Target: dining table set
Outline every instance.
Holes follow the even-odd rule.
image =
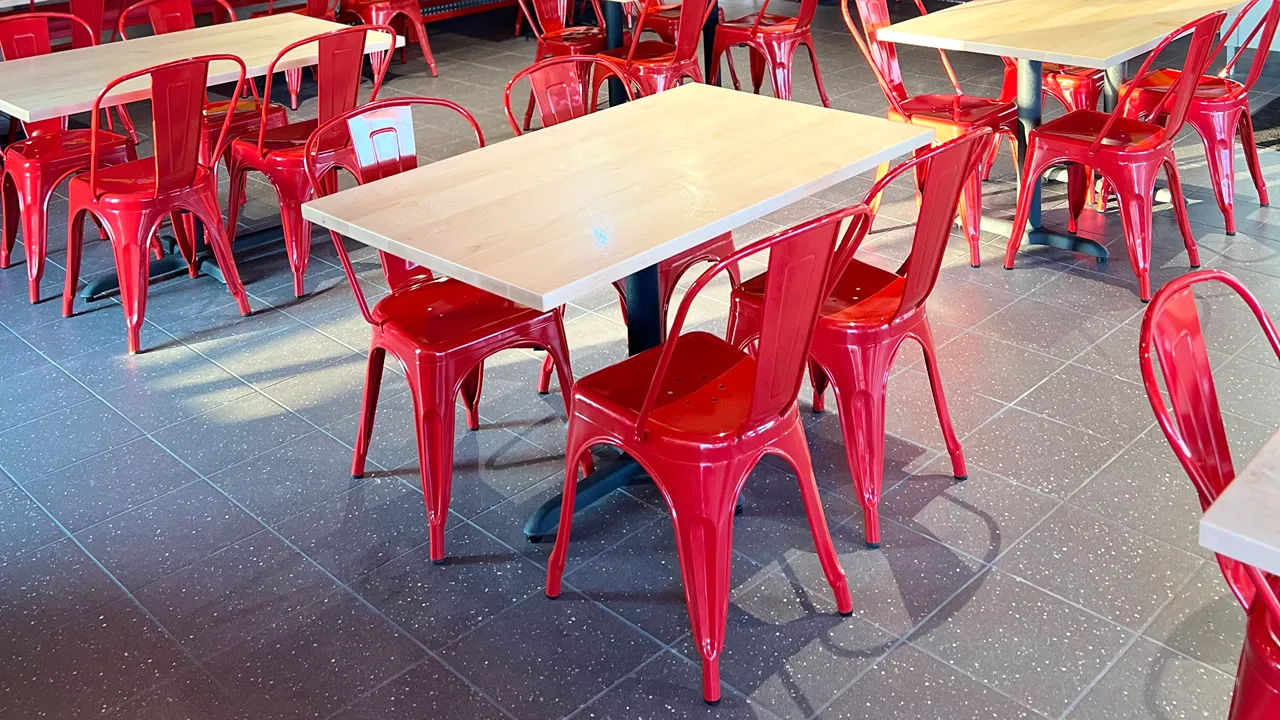
[[[535,63],[505,89],[512,138],[490,143],[466,107],[443,99],[378,92],[405,32],[390,21],[352,27],[309,11],[284,12],[21,56],[5,30],[28,4],[0,0],[0,66],[0,111],[25,133],[5,148],[2,266],[8,266],[20,228],[32,302],[41,301],[45,196],[21,183],[44,143],[70,159],[53,184],[71,177],[65,323],[76,323],[77,305],[119,295],[131,352],[145,352],[141,334],[148,285],[207,273],[225,282],[243,314],[252,314],[236,266],[285,247],[295,294],[304,303],[313,225],[325,229],[372,335],[351,472],[363,477],[387,355],[402,367],[411,388],[416,426],[379,430],[416,433],[432,562],[445,563],[457,408],[476,429],[487,357],[512,347],[545,352],[540,391],[557,375],[568,415],[564,491],[530,515],[522,531],[531,542],[555,541],[544,593],[558,597],[574,519],[619,488],[651,481],[669,507],[706,702],[718,703],[732,565],[733,521],[748,474],[765,455],[777,455],[795,469],[818,556],[840,615],[853,611],[849,588],[827,527],[797,407],[806,376],[818,411],[832,387],[867,547],[879,548],[887,376],[906,338],[922,345],[952,477],[962,483],[969,475],[943,392],[940,366],[925,309],[950,239],[963,238],[978,268],[983,232],[1009,240],[1003,266],[1013,273],[1028,245],[1045,245],[1109,263],[1109,249],[1077,226],[1086,205],[1118,204],[1135,281],[1133,302],[1149,302],[1141,350],[1153,410],[1206,508],[1200,540],[1214,552],[1251,619],[1231,717],[1236,720],[1280,718],[1280,434],[1237,475],[1232,468],[1196,316],[1193,283],[1235,280],[1191,273],[1161,289],[1150,278],[1156,199],[1172,201],[1193,270],[1199,266],[1171,144],[1181,126],[1227,112],[1266,204],[1251,127],[1229,80],[1209,73],[1217,40],[1245,3],[1240,0],[973,0],[891,24],[885,0],[846,0],[844,17],[890,106],[884,118],[791,101],[790,74],[797,48],[808,50],[823,105],[829,105],[809,30],[817,0],[802,0],[791,18],[774,2],[741,19],[725,18],[716,2],[592,4],[603,26],[574,25],[575,2],[519,1],[539,44]],[[1007,64],[1002,98],[963,95],[945,51],[939,56],[957,92],[909,96],[894,43],[999,57]],[[626,323],[628,358],[575,379],[563,308],[583,295],[617,291]],[[919,207],[910,253],[895,272],[858,259],[887,186],[913,186]],[[866,200],[735,247],[734,231],[847,181],[875,174]],[[429,128],[413,118],[426,107],[450,113],[475,135],[475,149],[430,163],[421,158]],[[1012,220],[982,213],[982,185],[1005,139],[1022,174]],[[237,223],[248,173],[262,173],[278,192],[282,226],[244,236]],[[733,278],[725,337],[684,328],[692,299],[722,272]],[[273,104],[270,77],[287,73],[291,93],[308,67],[318,86],[313,117]],[[116,271],[78,282],[79,246],[96,232],[112,243]],[[722,87],[721,54],[746,45],[754,93]],[[1067,182],[1068,227],[1050,227],[1042,210],[1042,182]],[[376,253],[387,292],[371,294],[351,258],[360,245]],[[1280,2],[1273,2],[1254,34],[1267,47],[1280,21]],[[1234,232],[1233,191],[1221,182],[1217,197],[1228,232]],[[696,275],[678,304],[675,284],[691,265],[707,262],[711,269]],[[1044,97],[1058,98],[1070,112],[1045,122]],[[149,104],[153,124],[134,128],[130,109]],[[1280,336],[1260,309],[1260,325],[1280,357]],[[220,171],[231,176],[231,197],[213,200]],[[760,128],[785,129],[786,142],[759,142]],[[1218,158],[1216,167],[1234,183],[1234,165]],[[774,97],[757,94],[768,77]]]

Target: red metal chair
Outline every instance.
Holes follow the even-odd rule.
[[[535,63],[549,57],[594,55],[606,49],[605,28],[598,26],[570,26],[573,4],[571,0],[518,0],[522,17],[527,17],[536,40]],[[534,97],[531,93],[522,128],[529,131],[534,109]],[[597,18],[604,18],[598,0],[591,0]]]
[[[277,191],[285,245],[294,280],[294,291],[297,298],[304,295],[304,282],[311,246],[311,223],[302,217],[301,206],[313,197],[313,188],[304,166],[303,146],[319,125],[356,107],[368,31],[381,31],[395,38],[394,31],[387,25],[364,25],[336,30],[297,41],[281,50],[268,67],[264,92],[269,96],[276,67],[294,49],[314,42],[318,44],[318,61],[314,68],[317,80],[319,105],[317,118],[274,127],[264,110],[256,136],[248,135],[232,140],[227,160],[230,182],[227,234],[234,241],[247,172],[261,172]],[[374,80],[370,101],[375,100],[390,61],[390,51],[369,59],[374,66]]]
[[[847,28],[873,71],[890,106],[886,116],[890,119],[934,128],[938,142],[961,136],[975,129],[988,128],[997,134],[1009,137],[1017,168],[1017,109],[1013,102],[965,95],[944,51],[938,50],[942,65],[956,94],[932,94],[909,97],[901,74],[895,44],[877,39],[878,30],[891,23],[885,0],[856,0],[862,31],[849,12],[849,0],[842,0],[841,7]],[[975,268],[980,267],[981,180],[988,172],[990,158],[985,158],[978,171],[968,182],[963,192],[960,213],[963,229],[970,249],[970,265]],[[886,164],[881,167],[881,175],[889,169]],[[923,13],[923,5],[917,0],[918,9]]]
[[[1069,161],[1068,193],[1069,205],[1069,230],[1075,233],[1077,220],[1085,204],[1086,168],[1094,169],[1120,194],[1121,216],[1130,261],[1139,282],[1140,298],[1145,302],[1151,298],[1150,277],[1154,183],[1161,166],[1166,170],[1175,213],[1193,269],[1199,266],[1198,250],[1190,228],[1172,145],[1186,118],[1197,79],[1208,65],[1211,44],[1226,14],[1219,12],[1205,16],[1172,32],[1149,54],[1136,77],[1145,76],[1153,61],[1171,42],[1192,30],[1193,34],[1183,70],[1185,76],[1174,83],[1159,109],[1168,116],[1163,125],[1129,118],[1119,109],[1125,107],[1134,85],[1120,97],[1116,111],[1109,114],[1093,110],[1076,110],[1030,131],[1015,219],[1005,258],[1004,268],[1011,269],[1027,222],[1036,181],[1052,165]]]
[[[239,72],[233,97],[238,97],[245,83],[246,68],[240,57],[219,53],[162,64],[125,75],[109,83],[95,100],[91,120],[89,172],[72,178],[69,184],[69,221],[66,281],[63,300],[63,316],[71,317],[78,285],[84,218],[89,213],[108,231],[113,247],[130,353],[138,352],[148,290],[148,248],[163,218],[185,212],[201,220],[227,285],[242,314],[249,315],[250,308],[234,262],[228,237],[222,233],[215,170],[199,160],[209,66],[214,62],[235,63]],[[149,78],[153,121],[152,134],[155,156],[112,166],[102,164],[98,134],[100,112],[104,99],[119,85],[140,78]],[[192,266],[197,252],[194,235],[178,234],[179,248]],[[215,147],[222,145],[233,120],[226,114]]]
[[[1249,104],[1249,94],[1261,75],[1280,19],[1280,2],[1271,0],[1268,11],[1219,74],[1200,76],[1186,112],[1186,123],[1196,130],[1202,140],[1217,202],[1223,214],[1227,234],[1234,234],[1236,229],[1234,209],[1235,160],[1235,136],[1239,132],[1248,166],[1262,206],[1270,203],[1257,151]],[[1181,76],[1181,70],[1161,68],[1137,77],[1123,88],[1125,92],[1133,88],[1123,109],[1125,116],[1158,121],[1157,113]],[[1228,79],[1236,63],[1255,38],[1258,42],[1248,76],[1243,83]],[[1211,54],[1206,66],[1211,65],[1244,18],[1261,0],[1252,0],[1240,11]]]
[[[1211,282],[1222,283],[1239,295],[1255,315],[1274,352],[1280,359],[1280,334],[1256,298],[1233,276],[1215,269],[1185,274],[1160,288],[1144,317],[1140,335],[1139,358],[1145,389],[1158,423],[1197,490],[1202,508],[1206,510],[1236,477],[1192,289],[1194,285]],[[1229,716],[1230,720],[1272,720],[1280,709],[1280,578],[1220,554],[1217,558],[1227,583],[1249,617]],[[1166,397],[1156,376],[1156,359],[1168,392]]]
[[[484,359],[504,349],[533,347],[545,349],[556,361],[566,405],[573,380],[561,309],[541,313],[453,279],[432,276],[430,271],[385,253],[378,253],[391,292],[370,309],[340,235],[331,231],[332,239],[363,316],[373,328],[361,416],[352,467],[353,477],[363,476],[386,353],[390,353],[405,369],[413,399],[417,424],[419,461],[428,519],[430,556],[434,563],[444,562],[444,534],[450,498],[453,462],[455,398],[462,393],[469,427],[476,430]],[[304,148],[306,171],[321,196],[333,191],[334,168],[347,169],[360,184],[392,175],[418,166],[411,109],[424,106],[447,108],[459,114],[473,128],[479,147],[484,145],[482,133],[474,118],[461,107],[446,100],[427,98],[398,98],[371,103],[332,118],[313,133]],[[333,154],[335,147],[350,147],[349,153]]]
[[[340,0],[340,15],[346,17],[354,17],[367,26],[392,26],[398,19],[405,28],[400,34],[405,38],[405,44],[401,49],[401,63],[407,62],[408,30],[411,28],[427,63],[432,76],[437,76],[437,65],[431,50],[419,0]],[[389,61],[391,50],[386,54]]]
[[[544,127],[580,117],[596,109],[595,95],[588,101],[586,88],[594,70],[597,77],[615,76],[624,80],[623,85],[628,100],[636,99],[637,93],[621,65],[613,60],[599,56],[571,56],[552,58],[535,63],[516,74],[508,84],[504,94],[504,108],[515,135],[523,134],[511,110],[511,92],[521,80],[527,79]],[[666,326],[666,312],[681,277],[691,266],[703,262],[717,262],[731,255],[735,250],[731,233],[727,233],[658,263],[659,294],[662,328]],[[553,360],[549,355],[544,361],[539,380],[539,393],[548,393]],[[621,282],[614,282],[624,319],[626,315],[625,289]],[[736,263],[731,263],[727,270],[734,285],[740,282],[740,272]]]
[[[201,129],[200,161],[211,167],[217,162],[219,147],[213,141],[218,137],[227,113],[231,111],[233,118],[226,137],[229,139],[258,128],[258,114],[265,112],[272,127],[284,125],[287,121],[287,111],[283,106],[258,99],[256,85],[251,81],[246,83],[251,96],[211,102],[207,104]],[[126,27],[134,13],[146,11],[153,33],[162,34],[190,30],[196,27],[193,0],[142,0],[127,7],[118,17],[117,32],[127,41]],[[232,23],[236,19],[233,8],[224,0],[210,0]]]
[[[823,409],[823,394],[829,382],[835,391],[851,476],[864,511],[866,544],[877,548],[881,539],[878,512],[883,475],[887,380],[893,361],[906,338],[914,339],[923,350],[944,439],[958,482],[968,477],[963,452],[949,417],[925,303],[936,281],[963,186],[984,157],[992,136],[989,128],[981,128],[930,150],[895,168],[872,187],[865,200],[869,205],[888,184],[908,170],[923,170],[923,200],[910,254],[895,273],[858,260],[855,254],[870,225],[851,227],[835,261],[809,354],[815,412]],[[768,278],[761,276],[742,283],[731,295],[727,339],[737,347],[745,347],[759,337],[768,320],[762,293]]]
[[[71,175],[89,169],[91,131],[68,129],[68,119],[63,117],[25,124],[24,130],[27,139],[9,144],[3,151],[3,162],[0,166],[0,205],[3,216],[3,234],[0,238],[0,268],[8,268],[21,221],[29,285],[29,301],[38,303],[47,250],[48,204],[56,187]],[[74,31],[72,35],[88,45],[95,45],[98,40],[85,20],[63,13],[23,13],[0,18],[0,60],[11,60],[49,53],[51,49],[51,25],[66,22]],[[135,144],[131,137],[102,130],[98,138],[101,163],[114,164],[136,159]],[[108,129],[114,130],[111,118],[107,115]],[[123,110],[116,109],[118,117],[127,117]]]
[[[254,14],[250,17],[255,18],[287,13],[300,14],[319,19],[336,21],[336,3],[332,0],[307,0],[304,5],[294,5],[282,8],[276,7],[275,0],[269,0],[266,10]],[[291,68],[284,71],[288,90],[290,95],[290,106],[292,110],[297,110],[302,78],[302,68]]]
[[[871,213],[861,205],[826,214],[753,244],[716,263],[695,281],[677,311],[670,337],[660,345],[579,380],[574,387],[569,418],[564,493],[556,544],[548,563],[546,596],[558,597],[568,549],[577,482],[577,459],[599,443],[617,446],[634,458],[658,487],[670,509],[693,636],[702,658],[703,699],[714,704],[720,700],[720,657],[723,648],[730,589],[734,506],[750,472],[765,455],[780,456],[795,468],[818,555],[841,615],[850,615],[854,606],[829,534],[798,409],[797,398],[826,276],[842,221],[865,222]],[[707,332],[680,333],[694,298],[720,270],[767,248],[769,255],[763,302],[766,323],[754,356]]]
[[[768,0],[766,0],[757,14],[719,23],[716,27],[713,54],[713,82],[718,78],[720,58],[733,47],[746,46],[749,50],[753,91],[758,93],[767,67],[771,75],[775,98],[791,100],[792,61],[799,45],[807,47],[819,95],[824,106],[831,107],[820,74],[810,27],[817,8],[818,0],[801,0],[797,17],[768,14]],[[733,81],[735,89],[741,89],[734,72]]]
[[[622,62],[627,76],[637,83],[643,95],[649,95],[678,85],[686,79],[702,82],[704,78],[696,55],[703,27],[710,13],[716,6],[714,0],[697,0],[681,6],[674,44],[658,40],[642,40],[641,32],[633,32],[629,46],[600,52],[602,56]],[[638,19],[636,28],[646,28],[647,16],[658,7],[654,0],[646,0]],[[604,78],[598,75],[594,81],[597,88]]]

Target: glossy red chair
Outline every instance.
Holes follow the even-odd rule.
[[[336,21],[336,3],[332,0],[308,0],[302,5],[293,5],[285,7],[277,7],[274,0],[268,0],[268,4],[266,9],[251,16],[255,18],[287,13],[299,14],[323,20]],[[290,97],[290,106],[292,110],[297,110],[302,78],[302,68],[291,68],[284,71],[288,90]]]
[[[801,0],[798,15],[793,17],[767,13],[769,4],[766,0],[755,15],[720,22],[716,27],[713,49],[713,83],[718,79],[720,58],[733,47],[746,46],[749,51],[753,91],[758,93],[766,70],[770,73],[775,97],[786,100],[791,100],[792,65],[796,49],[802,45],[807,48],[820,98],[824,106],[830,107],[819,69],[810,26],[816,11],[818,0]],[[736,73],[732,73],[735,89],[740,89]]]
[[[716,4],[705,0],[682,4],[673,44],[658,40],[642,40],[641,32],[633,32],[629,46],[604,51],[600,53],[603,57],[622,62],[625,72],[639,87],[642,95],[649,95],[678,85],[687,79],[704,82],[697,54],[703,26]],[[635,27],[645,29],[648,15],[658,7],[654,0],[645,0]],[[598,76],[594,81],[597,88],[605,78]]]
[[[809,354],[815,413],[824,409],[823,396],[828,383],[834,388],[851,476],[865,516],[865,537],[868,547],[880,546],[879,504],[883,477],[887,383],[893,362],[905,339],[915,339],[923,351],[943,436],[958,482],[968,477],[963,452],[950,420],[925,304],[936,282],[963,186],[984,158],[992,136],[989,128],[981,128],[934,148],[898,166],[875,184],[864,201],[870,205],[889,183],[909,170],[923,172],[923,200],[909,256],[894,273],[856,259],[855,253],[872,223],[851,227],[833,265]],[[727,339],[737,347],[746,347],[759,338],[768,321],[763,292],[767,278],[761,276],[745,282],[731,293]]]
[[[955,94],[930,94],[911,97],[907,94],[894,43],[879,40],[876,33],[891,22],[885,0],[856,0],[862,31],[849,12],[849,0],[842,0],[841,7],[847,28],[873,71],[890,107],[887,113],[889,119],[933,128],[938,142],[958,137],[979,128],[987,128],[1010,139],[1016,168],[1018,164],[1016,140],[1018,124],[1016,105],[1009,101],[965,95],[944,51],[938,51],[942,66],[954,89]],[[988,174],[989,163],[995,158],[988,156],[965,186],[959,212],[970,253],[970,265],[975,268],[980,267],[980,242],[982,178]],[[917,0],[917,6],[921,13],[925,12],[923,5]],[[886,163],[880,170],[881,175],[889,169]]]
[[[3,216],[3,234],[0,238],[0,268],[10,268],[12,251],[21,225],[29,284],[29,301],[34,303],[40,300],[40,286],[46,260],[48,233],[48,204],[56,187],[71,175],[89,169],[91,134],[88,130],[68,128],[68,119],[63,117],[25,124],[24,131],[27,139],[11,143],[3,150],[0,167],[0,212]],[[51,52],[51,25],[66,22],[89,45],[96,44],[96,38],[86,22],[70,14],[58,13],[26,13],[0,17],[0,60],[8,61]],[[108,131],[100,131],[98,139],[100,161],[107,165],[137,159],[132,137],[116,133],[108,114]],[[123,110],[117,109],[118,117],[125,117]]]
[[[1167,283],[1156,294],[1143,319],[1140,337],[1139,359],[1144,385],[1155,416],[1173,451],[1196,488],[1202,508],[1206,511],[1236,477],[1193,291],[1197,284],[1222,283],[1241,297],[1257,319],[1276,356],[1280,359],[1280,335],[1257,299],[1234,277],[1217,269],[1189,273]],[[1280,579],[1230,557],[1216,555],[1227,584],[1248,615],[1245,638],[1239,664],[1229,720],[1273,720],[1280,709]],[[1167,395],[1162,390],[1159,379],[1163,379]],[[1161,372],[1157,377],[1156,360]]]
[[[1199,254],[1189,223],[1173,148],[1174,141],[1184,122],[1195,88],[1195,81],[1207,67],[1211,45],[1225,15],[1221,12],[1207,15],[1170,33],[1147,57],[1136,77],[1145,76],[1153,61],[1172,42],[1188,32],[1193,32],[1181,78],[1175,82],[1160,109],[1166,120],[1162,125],[1126,117],[1122,111],[1133,91],[1133,85],[1120,97],[1116,111],[1108,114],[1094,110],[1076,110],[1030,131],[1013,228],[1007,247],[1004,266],[1012,270],[1030,212],[1030,200],[1040,177],[1051,165],[1070,162],[1068,177],[1069,232],[1076,232],[1078,217],[1085,205],[1087,168],[1095,169],[1120,196],[1120,214],[1131,264],[1138,279],[1140,297],[1144,303],[1150,299],[1150,263],[1152,236],[1154,185],[1159,169],[1165,168],[1175,213],[1193,269],[1199,266]]]
[[[556,545],[548,563],[546,596],[558,597],[570,539],[577,482],[577,460],[597,444],[615,445],[635,459],[657,486],[670,509],[694,641],[701,656],[704,699],[713,704],[720,700],[720,659],[724,644],[730,588],[734,507],[750,472],[765,455],[777,455],[794,467],[819,558],[841,615],[851,615],[853,607],[846,579],[829,534],[798,409],[797,398],[826,277],[842,222],[866,222],[870,211],[860,204],[799,224],[735,252],[705,271],[692,285],[676,313],[670,337],[660,345],[580,379],[573,388],[566,449],[566,474]],[[692,302],[714,276],[732,263],[769,250],[763,300],[765,322],[756,353],[752,355],[707,332],[681,333]]]
[[[619,63],[601,56],[572,56],[552,58],[534,64],[516,74],[508,84],[504,94],[504,107],[509,123],[517,136],[523,133],[511,109],[511,93],[520,81],[527,79],[544,127],[580,117],[593,111],[597,106],[594,95],[588,100],[586,88],[593,75],[624,79],[623,86],[628,101],[636,99],[637,93],[633,82],[625,81],[627,75]],[[693,265],[703,262],[717,262],[731,255],[735,249],[731,233],[727,233],[659,262],[658,273],[661,326],[665,329],[667,309],[681,277]],[[549,355],[544,362],[539,379],[538,392],[547,393],[553,368]],[[626,315],[625,289],[622,282],[614,282],[624,319]],[[735,286],[741,280],[738,265],[732,262],[727,270]]]
[[[407,62],[408,30],[412,29],[416,40],[433,77],[438,75],[436,62],[431,50],[419,0],[341,0],[339,15],[345,18],[354,18],[368,26],[393,26],[398,20],[404,27],[404,31],[399,34],[405,38],[405,44],[401,49],[401,63]],[[387,51],[387,60],[392,52]],[[375,58],[376,64],[381,58]]]
[[[576,26],[568,24],[573,20],[570,16],[573,6],[572,0],[517,0],[523,17],[527,17],[536,40],[535,63],[549,57],[582,56],[594,55],[606,49],[606,40],[604,28],[599,26]],[[529,131],[534,109],[534,97],[531,93],[522,128]],[[591,0],[597,18],[604,18],[598,0]]]
[[[428,519],[430,558],[437,563],[444,561],[444,534],[450,500],[453,462],[455,399],[462,393],[469,428],[476,430],[484,360],[495,353],[512,348],[542,348],[555,358],[566,403],[573,380],[561,309],[541,313],[453,279],[433,276],[430,271],[380,251],[379,255],[390,293],[370,308],[340,235],[331,231],[332,240],[362,314],[373,330],[361,414],[352,467],[353,477],[363,476],[386,354],[390,353],[405,369],[415,407],[420,469]],[[321,196],[333,191],[336,167],[347,170],[362,184],[417,167],[412,108],[422,106],[445,108],[457,113],[472,127],[479,147],[484,145],[482,133],[474,118],[461,107],[446,100],[427,98],[398,98],[373,102],[328,120],[305,143],[306,172]],[[348,147],[350,152],[334,154],[335,147]]]
[[[344,28],[297,41],[282,49],[268,67],[264,92],[269,96],[276,67],[293,49],[312,43],[318,43],[318,61],[314,68],[317,80],[318,113],[316,118],[274,127],[264,110],[256,134],[239,137],[231,141],[227,163],[230,179],[230,196],[227,221],[227,234],[234,242],[247,173],[254,171],[263,174],[275,189],[280,207],[284,241],[293,278],[295,296],[302,297],[305,292],[305,275],[309,262],[312,228],[311,223],[303,218],[301,206],[313,197],[313,188],[304,166],[303,146],[318,126],[357,107],[367,32],[381,31],[395,38],[394,32],[388,25]],[[390,52],[370,56],[374,78],[370,101],[375,100],[390,61]]]
[[[1280,1],[1269,0],[1270,8],[1218,75],[1200,75],[1186,113],[1186,123],[1199,134],[1205,149],[1207,164],[1216,199],[1223,215],[1226,233],[1230,235],[1236,232],[1234,208],[1235,180],[1235,137],[1239,133],[1248,167],[1262,205],[1269,205],[1269,200],[1257,150],[1249,105],[1249,94],[1261,76],[1280,18]],[[1159,121],[1160,109],[1182,74],[1178,69],[1161,68],[1136,77],[1122,89],[1129,92],[1123,111],[1126,116]],[[1252,0],[1238,14],[1210,55],[1207,66],[1212,65],[1242,21],[1261,0]],[[1257,41],[1254,58],[1244,83],[1228,79],[1239,59],[1256,37]]]
[[[233,97],[238,97],[245,83],[246,68],[240,57],[219,53],[162,64],[125,75],[109,83],[95,100],[91,120],[90,162],[88,172],[72,178],[69,184],[69,222],[66,279],[63,301],[63,316],[71,317],[78,285],[84,218],[89,213],[107,230],[113,247],[130,353],[138,352],[146,306],[148,285],[149,247],[163,218],[184,213],[200,219],[228,288],[243,315],[250,314],[246,293],[237,273],[228,237],[222,232],[215,169],[200,162],[201,135],[210,63],[232,63],[239,69]],[[98,137],[100,112],[105,98],[122,84],[141,78],[149,79],[155,156],[112,166],[103,165]],[[194,235],[178,234],[178,247],[193,267],[197,250]],[[233,121],[225,114],[221,131],[215,140],[220,147]]]
[[[232,114],[231,124],[225,138],[229,139],[257,128],[259,113],[265,113],[273,127],[287,123],[287,111],[283,106],[258,99],[256,85],[250,80],[246,85],[249,91],[249,96],[211,102],[207,104],[201,129],[200,159],[203,164],[213,167],[219,157],[220,147],[215,144],[228,112]],[[196,27],[194,0],[142,0],[129,6],[119,14],[117,29],[119,35],[127,41],[127,26],[135,15],[145,11],[154,34],[163,34],[190,30]],[[224,0],[211,0],[214,6],[232,23],[236,19],[233,8]],[[213,16],[216,22],[218,15],[216,11]]]

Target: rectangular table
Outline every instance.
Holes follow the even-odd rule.
[[[1124,83],[1124,63],[1153,49],[1165,36],[1185,24],[1212,12],[1242,7],[1240,0],[991,0],[976,0],[891,25],[879,31],[879,40],[952,50],[1017,58],[1018,86],[1017,102],[1021,128],[1020,157],[1025,157],[1025,135],[1041,123],[1044,62],[1105,70],[1104,109],[1110,112],[1115,106],[1119,86]],[[1038,183],[1031,204],[1027,241],[1093,255],[1101,261],[1108,257],[1103,246],[1078,236],[1046,231],[1041,227],[1041,192]],[[983,217],[983,228],[998,232],[1012,232],[1011,222]]]
[[[1200,524],[1200,544],[1205,548],[1259,568],[1267,572],[1280,575],[1280,432],[1277,432],[1239,474],[1202,517]]]
[[[656,263],[929,143],[934,133],[927,128],[697,84],[690,84],[312,201],[303,206],[304,218],[353,239],[544,312],[625,277],[627,288],[629,348],[634,353],[658,344],[661,336]],[[584,507],[637,476],[636,464],[623,461],[604,466],[579,486],[577,507]],[[525,526],[530,539],[548,535],[558,524],[559,500],[551,500]],[[759,143],[760,132],[786,128],[785,142]]]
[[[96,97],[111,80],[146,67],[203,54],[225,53],[239,56],[246,64],[250,78],[263,76],[269,64],[284,47],[303,38],[346,27],[340,24],[292,13],[201,27],[192,30],[94,46],[0,63],[0,111],[27,123],[91,110]],[[107,106],[145,99],[150,93],[147,79],[123,84],[105,100]],[[319,50],[314,43],[298,48],[279,66],[281,70],[315,65]],[[210,66],[209,85],[234,82],[238,70],[233,64],[223,62]],[[366,52],[386,51],[391,41],[384,33],[370,32]]]

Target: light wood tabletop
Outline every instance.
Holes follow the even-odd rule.
[[[225,53],[239,56],[246,63],[249,77],[262,76],[277,53],[292,42],[346,26],[299,14],[289,13],[208,26],[185,31],[0,62],[0,111],[26,122],[35,121],[91,110],[95,98],[111,80],[149,66],[205,54]],[[105,104],[117,104],[147,98],[150,82],[142,78],[119,86]],[[296,49],[279,67],[283,69],[315,65],[319,53],[315,43]],[[237,70],[233,64],[222,62],[210,66],[209,85],[235,81]],[[365,50],[373,52],[389,49],[390,41],[384,33],[371,32]]]
[[[1200,544],[1205,548],[1257,567],[1272,574],[1280,574],[1280,432],[1277,432],[1217,499],[1203,516],[1200,525]]]
[[[931,142],[931,129],[699,84],[690,84],[306,203],[303,217],[348,237],[539,310],[548,310]]]
[[[976,0],[894,24],[879,31],[878,39],[922,46],[1105,69],[1153,49],[1164,36],[1191,21],[1217,10],[1232,10],[1244,4],[1238,0]]]

